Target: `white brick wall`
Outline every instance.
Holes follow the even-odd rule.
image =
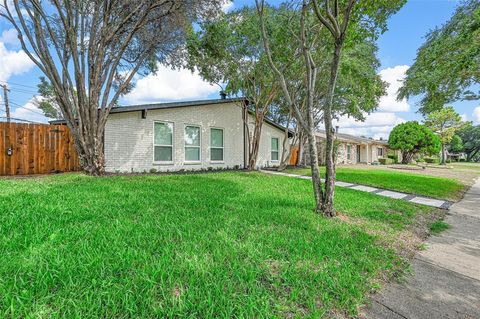
[[[148,110],[146,119],[141,119],[141,111],[110,114],[105,128],[105,148],[106,170],[110,172],[140,172],[154,170],[161,171],[192,170],[223,167],[232,168],[236,166],[243,167],[244,163],[244,148],[242,108],[238,102],[227,103],[154,110]],[[153,162],[153,130],[155,121],[173,122],[173,163],[160,165]],[[201,127],[201,162],[194,164],[185,163],[184,156],[184,133],[186,125],[196,125]],[[284,132],[264,122],[258,165],[261,166],[275,166],[279,164],[271,161],[270,156],[270,150],[271,136],[279,137],[280,147],[280,155]],[[224,129],[224,163],[211,163],[210,158],[210,131],[211,127]]]

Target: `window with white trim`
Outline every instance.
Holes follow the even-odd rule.
[[[351,145],[347,144],[346,147],[346,152],[347,160],[351,160]]]
[[[187,125],[185,128],[185,162],[200,162],[200,126],[194,126]]]
[[[173,123],[163,122],[154,122],[154,162],[160,162],[169,163],[173,162]]]
[[[217,128],[211,128],[210,133],[211,140],[210,155],[210,160],[213,162],[223,162],[224,160],[224,133],[223,129]]]
[[[271,160],[274,161],[278,161],[279,159],[279,139],[277,138],[272,138],[271,141]]]
[[[383,148],[379,147],[381,148],[377,148],[377,153],[378,157],[383,157]]]

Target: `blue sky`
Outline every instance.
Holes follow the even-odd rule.
[[[382,98],[378,111],[368,116],[364,123],[356,122],[348,118],[343,118],[337,123],[345,133],[377,137],[386,137],[393,126],[407,120],[420,120],[421,116],[417,112],[416,99],[397,102],[394,97],[394,93],[403,74],[414,61],[417,48],[423,43],[423,39],[426,33],[433,28],[446,22],[452,15],[459,1],[449,0],[409,0],[405,6],[388,21],[388,31],[381,36],[378,42],[379,48],[379,57],[382,65],[379,71],[383,78],[390,83],[389,94]],[[0,83],[8,82],[11,90],[10,96],[14,116],[37,121],[45,121],[33,104],[30,102],[36,90],[36,85],[41,74],[37,68],[31,64],[22,52],[10,27],[0,20]],[[148,102],[210,98],[218,97],[218,88],[203,82],[197,75],[193,75],[186,71],[173,71],[162,67],[157,75],[151,75],[139,80],[136,88],[132,93],[121,100],[122,104],[130,104]],[[463,115],[465,119],[480,122],[480,101],[474,102],[458,102],[453,104],[458,112]],[[254,0],[236,0],[228,9],[254,4]],[[3,109],[2,100],[0,100],[0,113]],[[477,107],[477,114],[477,118],[473,111]],[[268,1],[273,4],[280,1]]]

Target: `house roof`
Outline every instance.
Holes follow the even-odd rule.
[[[244,98],[229,98],[227,99],[212,99],[206,100],[188,101],[174,102],[162,103],[142,104],[138,105],[126,106],[115,107],[109,112],[113,114],[116,113],[132,112],[137,111],[148,110],[165,109],[187,107],[216,104],[220,104],[236,102],[243,102],[248,100]]]
[[[340,133],[335,133],[336,138],[341,141],[344,142],[348,142],[362,144],[375,144],[388,145],[388,141],[384,140],[377,140],[370,138],[356,136],[348,134]],[[325,130],[317,130],[316,135],[316,136],[324,138],[326,137]]]
[[[173,108],[192,107],[206,105],[219,104],[223,104],[239,102],[247,102],[248,104],[248,99],[242,97],[237,98],[215,99],[188,101],[174,102],[162,103],[142,104],[138,105],[124,106],[115,107],[111,109],[110,114],[122,113],[131,112],[136,112],[146,110],[169,109]],[[264,121],[269,124],[281,130],[285,130],[285,127],[265,117]],[[64,120],[53,120],[48,122],[51,124],[64,124],[67,122]],[[289,137],[293,136],[293,132],[289,131]],[[254,115],[256,113],[249,111],[250,114]]]

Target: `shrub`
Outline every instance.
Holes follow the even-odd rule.
[[[151,168],[149,172],[152,174],[153,174],[157,173],[157,169],[153,168]]]
[[[398,155],[394,154],[390,154],[389,153],[388,158],[393,160],[394,163],[398,163],[399,162],[398,157]]]
[[[388,165],[393,164],[396,162],[391,158],[381,158],[377,161],[379,161],[381,165]]]
[[[436,159],[431,157],[425,157],[424,160],[425,162],[430,164],[435,163]]]

